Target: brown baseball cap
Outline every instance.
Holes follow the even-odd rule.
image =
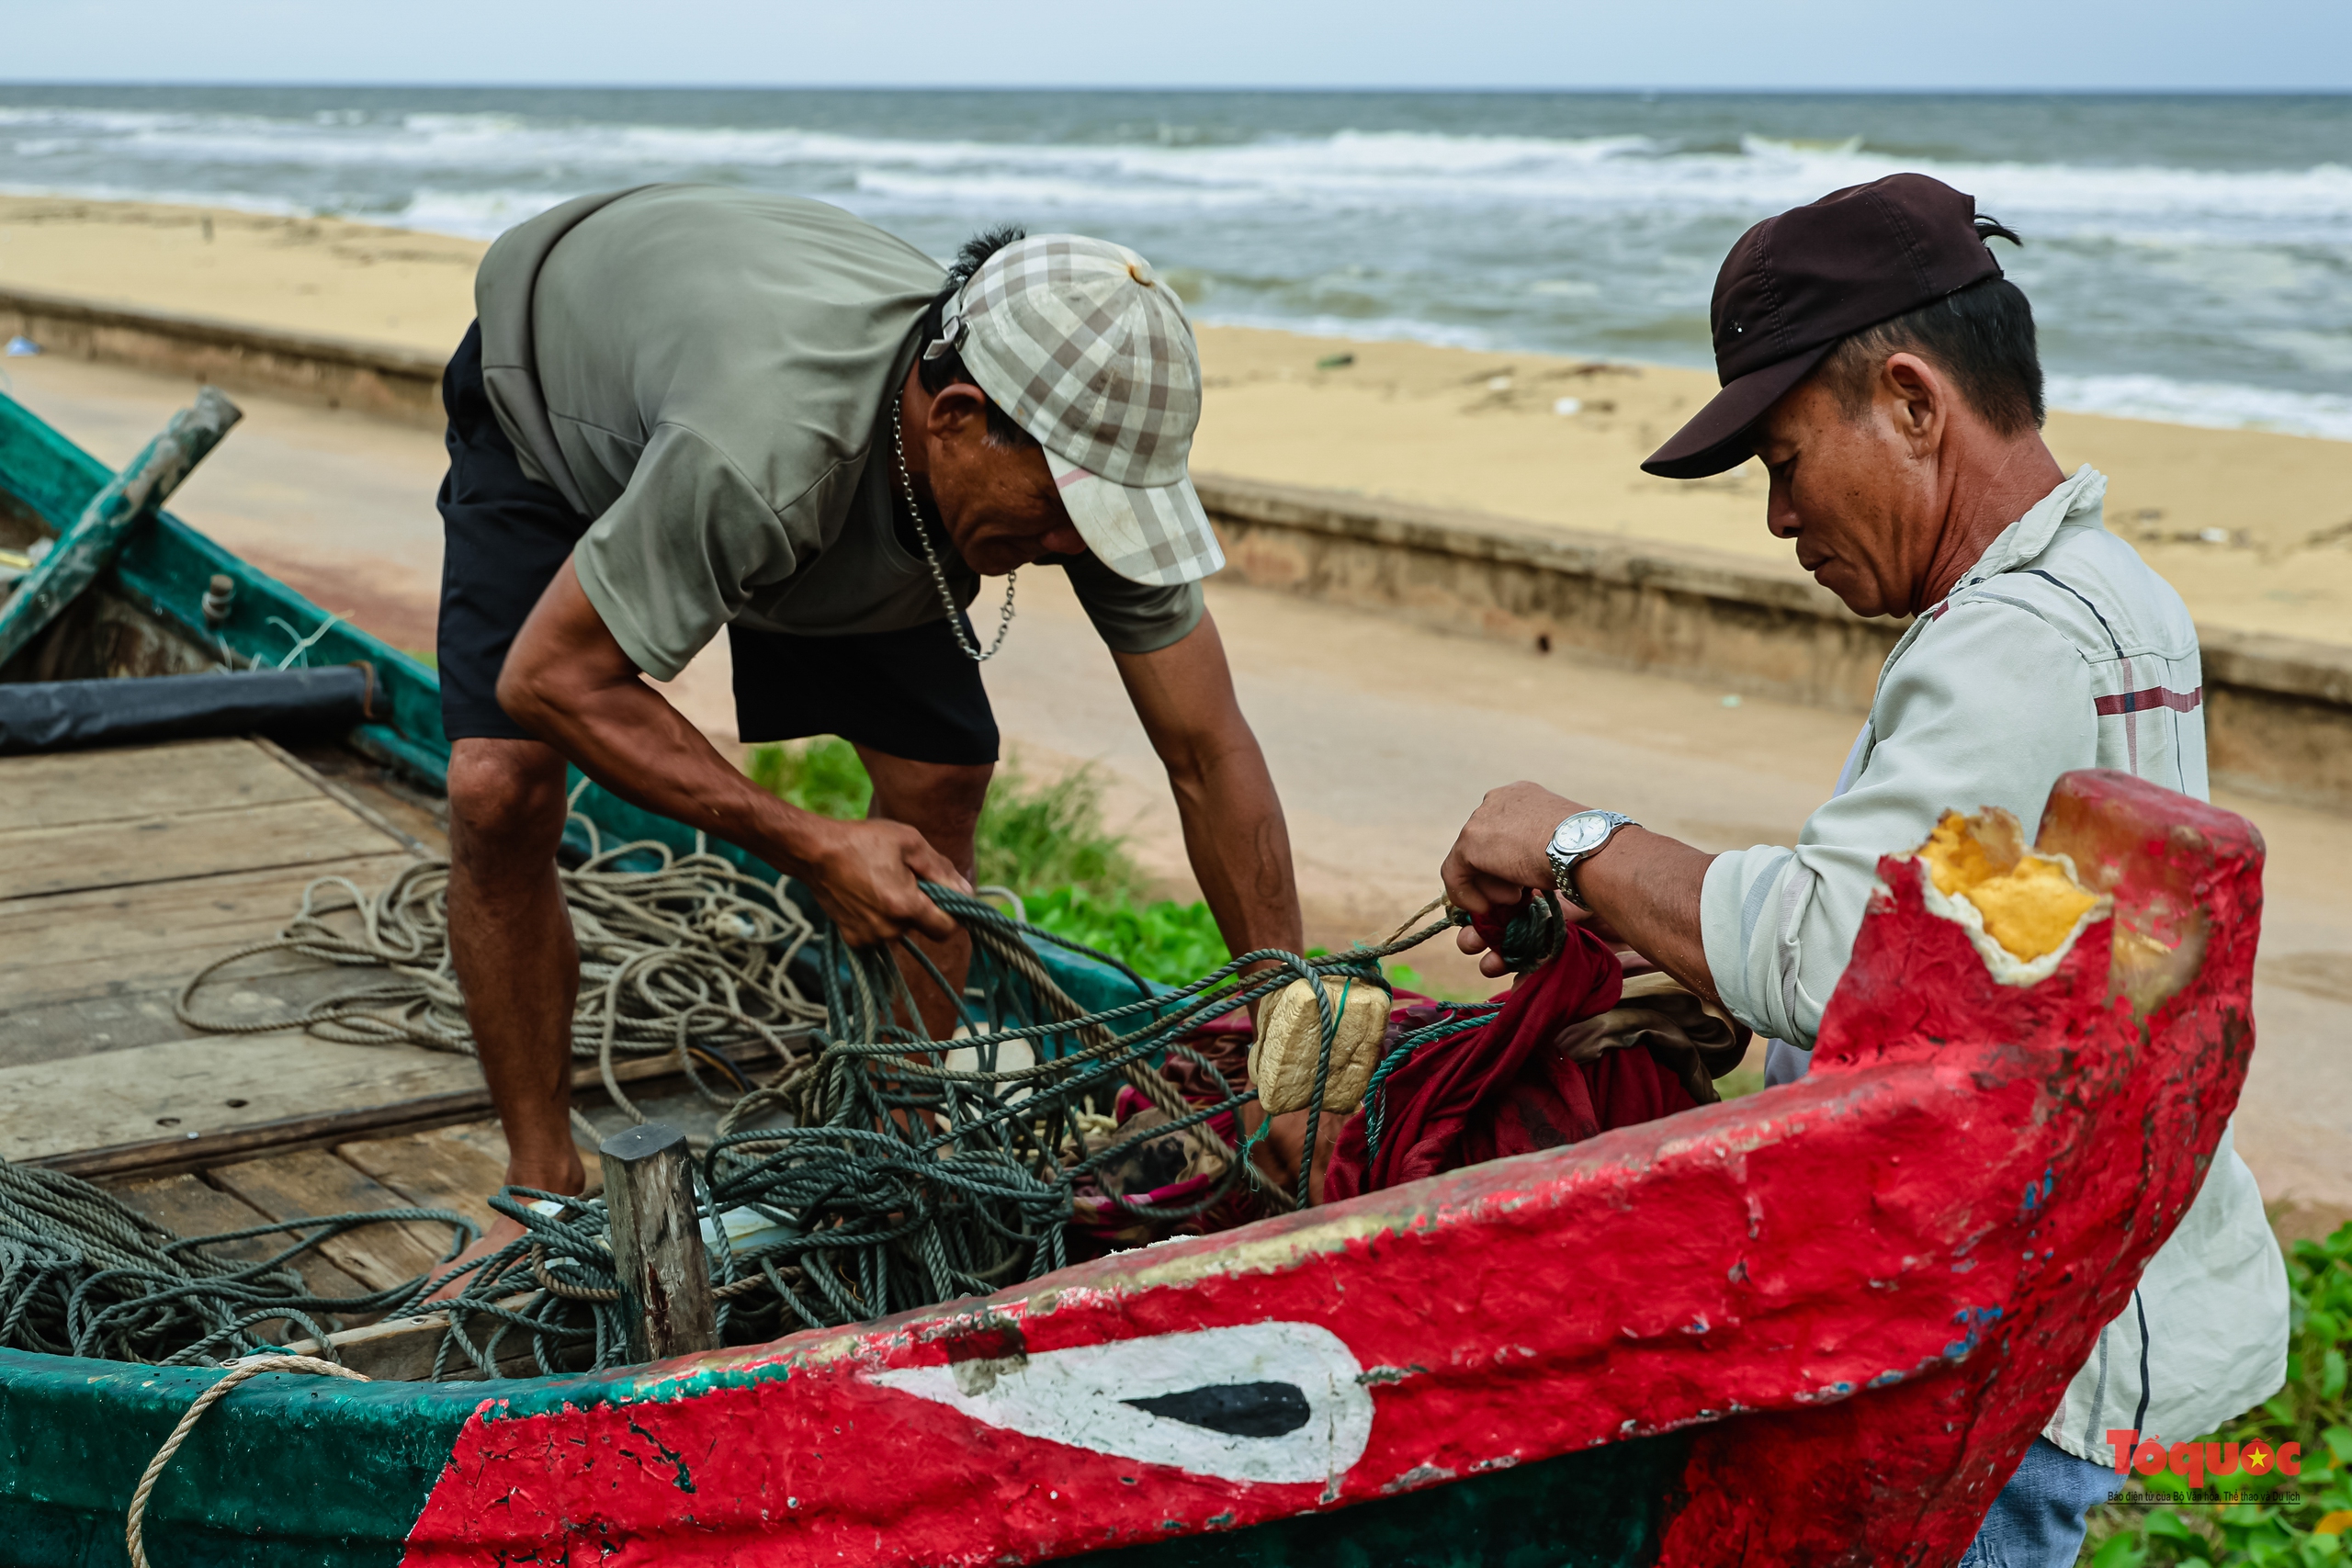
[[[1800,382],[1839,340],[2002,272],[1974,226],[1974,198],[1924,175],[1906,172],[1841,190],[1756,224],[1733,246],[1719,274],[1711,306],[1711,326],[1721,391],[1640,467],[1649,473],[1675,479],[1700,479],[1735,468],[1753,455],[1752,427],[1781,396]]]

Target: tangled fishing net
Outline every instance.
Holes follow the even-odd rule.
[[[1446,928],[1450,916],[1379,946],[1311,958],[1271,949],[1243,954],[1183,987],[1157,987],[1113,960],[958,892],[926,885],[929,895],[971,935],[973,957],[951,1039],[930,1038],[905,976],[910,967],[957,995],[917,946],[851,950],[773,885],[709,852],[677,857],[659,843],[597,846],[561,877],[582,955],[573,1053],[598,1061],[616,1103],[634,1115],[614,1069],[623,1056],[663,1057],[725,1111],[699,1161],[698,1184],[722,1339],[752,1344],[804,1327],[835,1326],[1013,1285],[1115,1243],[1166,1233],[1213,1213],[1241,1219],[1306,1203],[1310,1172],[1277,1192],[1240,1141],[1238,1111],[1257,1096],[1189,1040],[1298,978],[1386,987],[1378,962]],[[330,1320],[409,1312],[455,1277],[435,1376],[547,1374],[620,1364],[627,1339],[601,1200],[506,1189],[489,1201],[525,1228],[523,1237],[492,1256],[366,1296],[317,1297],[291,1267],[302,1251],[349,1229],[395,1219],[448,1224],[452,1259],[475,1235],[461,1216],[430,1209],[342,1215],[199,1238],[175,1238],[98,1189],[53,1173],[0,1165],[0,1344],[135,1360],[226,1360],[297,1335],[322,1342]],[[447,863],[425,862],[371,895],[338,877],[320,880],[280,936],[209,964],[181,993],[180,1018],[198,1029],[252,1033],[297,1024],[325,1039],[472,1051],[447,950]],[[204,986],[237,961],[277,951],[376,972],[368,982],[266,1021],[211,1018],[196,1005]],[[1046,944],[1108,966],[1133,987],[1134,999],[1091,1012],[1066,993],[1036,954]],[[1313,1095],[1322,1101],[1338,1017],[1317,984],[1323,1035]],[[243,1262],[222,1249],[278,1231],[287,1246]],[[1470,1008],[1409,1043],[1476,1026],[1492,1010]]]

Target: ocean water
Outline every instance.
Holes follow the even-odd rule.
[[[1996,249],[2036,307],[2053,403],[2061,407],[2352,439],[2352,96],[1649,95],[96,87],[0,85],[0,189],[229,204],[486,236],[580,192],[653,180],[711,180],[808,195],[849,208],[944,256],[978,225],[1006,220],[1113,237],[1154,259],[1203,321],[1705,366],[1707,297],[1723,254],[1753,220],[1838,187],[1908,168],[1947,179],[2027,237],[2023,250]]]

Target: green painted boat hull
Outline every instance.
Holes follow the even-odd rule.
[[[536,1384],[365,1385],[292,1377],[258,1380],[210,1411],[160,1482],[149,1506],[148,1551],[153,1568],[393,1568],[461,1430],[487,1397],[521,1396],[539,1406],[594,1393],[584,1386]],[[1068,1558],[1072,1564],[1149,1568],[1624,1568],[1652,1562],[1690,1444],[1685,1435],[1669,1434],[1541,1461],[1348,1508]],[[188,1404],[219,1377],[215,1370],[152,1369],[0,1352],[0,1568],[125,1568],[124,1518],[137,1478]]]

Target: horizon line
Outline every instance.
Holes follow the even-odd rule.
[[[0,90],[25,87],[64,88],[326,89],[538,91],[945,93],[1200,94],[1629,96],[2063,96],[2352,97],[2352,85],[2327,86],[2055,85],[2035,86],[1952,85],[1601,85],[1308,84],[1061,84],[828,83],[548,81],[423,81],[409,79],[277,78],[238,80],[137,77],[107,78],[0,78]]]

